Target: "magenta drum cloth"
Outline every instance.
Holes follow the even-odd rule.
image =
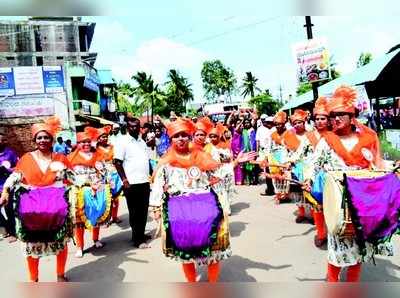
[[[20,195],[20,201],[18,211],[19,217],[23,225],[27,230],[34,231],[54,231],[60,229],[64,224],[67,218],[68,212],[68,204],[64,196],[66,191],[64,187],[49,187],[45,188],[41,188],[30,190]]]
[[[361,227],[364,241],[374,242],[378,242],[392,236],[400,227],[400,179],[393,173],[384,176],[372,178],[363,178],[347,177],[347,187],[350,192],[351,202],[356,211],[355,215]]]
[[[213,193],[209,192],[205,193],[192,193],[175,196],[171,196],[168,201],[168,213],[171,237],[171,239],[177,248],[184,251],[200,250],[213,244],[212,239],[213,230],[216,230],[215,225],[220,223],[216,221],[221,215],[217,205],[217,198]]]

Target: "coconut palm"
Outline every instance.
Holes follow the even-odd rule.
[[[143,109],[143,111],[151,109],[151,122],[153,123],[154,106],[159,107],[164,106],[164,100],[165,96],[160,89],[158,84],[155,83],[151,75],[148,75],[144,72],[138,72],[131,77],[136,82],[136,87],[134,87],[135,101],[136,105],[140,105]]]
[[[258,80],[259,79],[255,78],[251,72],[246,72],[246,76],[247,77],[243,78],[243,83],[241,87],[242,91],[243,90],[241,95],[245,98],[245,96],[246,98],[249,94],[252,99],[255,95],[256,90],[257,91],[261,91],[256,85],[256,84]]]
[[[188,83],[188,79],[178,73],[178,71],[174,69],[171,69],[168,74],[168,79],[169,79],[166,83],[170,88],[176,98],[180,99],[183,104],[185,104],[188,102],[193,100],[194,98],[192,88],[191,89],[192,85]]]

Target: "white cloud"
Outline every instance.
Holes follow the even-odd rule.
[[[136,51],[133,60],[133,72],[140,71],[145,71],[152,74],[154,78],[157,82],[161,82],[164,80],[167,73],[171,68],[175,68],[183,73],[190,74],[198,73],[199,78],[202,64],[207,59],[207,55],[204,52],[166,38],[157,38],[143,43]]]
[[[128,81],[132,75],[139,71],[144,71],[152,75],[156,83],[163,83],[169,70],[173,68],[178,70],[182,75],[188,77],[197,98],[202,95],[201,71],[202,63],[208,58],[207,54],[199,50],[163,37],[152,39],[141,43],[136,49],[133,47],[134,41],[133,35],[117,22],[113,22],[110,26],[100,26],[95,30],[99,30],[94,39],[103,39],[93,44],[93,49],[99,53],[96,63],[96,67],[101,68],[108,68],[112,69],[114,77],[118,80]]]

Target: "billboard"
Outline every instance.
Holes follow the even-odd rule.
[[[313,39],[302,42],[296,43],[293,47],[293,52],[295,56],[297,67],[297,77],[299,83],[308,83],[326,80],[331,78],[329,58],[329,53],[327,47],[327,43],[326,39],[323,38],[319,39]]]
[[[62,66],[25,66],[27,67],[0,68],[0,96],[28,95],[33,94],[45,94],[64,93],[64,75]]]

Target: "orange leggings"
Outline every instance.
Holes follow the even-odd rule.
[[[111,211],[112,219],[115,220],[118,218],[118,213],[119,203],[119,199],[117,199],[112,202],[112,209]]]
[[[39,273],[39,258],[34,258],[30,256],[26,258],[27,260],[28,267],[29,273],[29,277],[31,282],[36,282],[38,281]],[[65,272],[65,268],[67,260],[68,254],[68,248],[69,247],[65,246],[64,250],[57,254],[56,259],[56,266],[57,276],[64,276]]]
[[[361,274],[361,263],[355,265],[347,267],[347,282],[359,282]],[[327,281],[330,282],[338,282],[339,280],[339,275],[342,268],[341,267],[337,267],[333,265],[328,263],[328,268]]]
[[[297,217],[305,217],[305,207],[303,206],[298,206],[298,210]]]
[[[85,228],[81,227],[76,227],[75,230],[75,240],[79,249],[83,250],[84,246],[84,234]],[[100,229],[99,227],[95,227],[92,231],[92,240],[95,242],[99,240],[99,235]]]
[[[195,265],[194,263],[188,263],[186,264],[182,264],[184,273],[186,278],[188,282],[196,282],[196,274],[197,276]],[[219,262],[216,262],[209,265],[208,266],[208,281],[213,283],[218,281],[219,274],[220,270],[220,266]]]
[[[322,211],[318,211],[314,210],[313,215],[316,228],[317,236],[318,239],[321,240],[325,240],[327,237],[327,233],[325,225],[324,215]]]

